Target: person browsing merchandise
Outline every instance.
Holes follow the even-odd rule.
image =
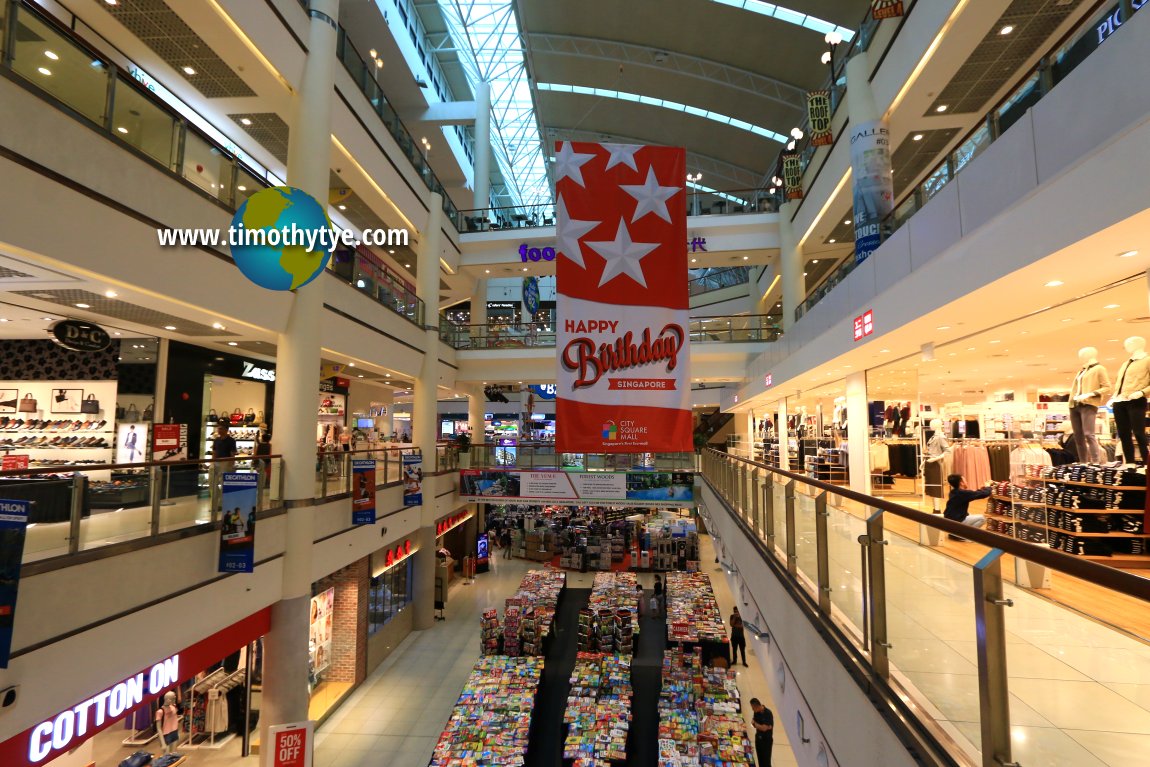
[[[753,712],[752,721],[755,731],[755,745],[758,767],[770,767],[773,744],[773,713],[763,705],[758,698],[751,698],[750,703]]]
[[[951,488],[943,515],[947,519],[978,528],[984,527],[986,520],[985,516],[978,514],[970,515],[968,509],[972,501],[989,497],[991,493],[990,487],[986,487],[979,490],[970,490],[962,476],[958,474],[952,474],[947,477],[947,481]],[[965,540],[958,536],[950,535],[950,540]]]
[[[744,623],[737,607],[735,607],[729,619],[729,624],[731,629],[730,642],[732,655],[731,660],[732,665],[738,662],[739,652],[741,649],[742,657],[742,665],[747,666],[746,657],[746,643],[744,627]]]

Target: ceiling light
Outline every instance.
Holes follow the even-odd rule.
[[[6,318],[0,318],[0,323],[6,323],[10,321]]]
[[[396,250],[390,249],[388,250],[389,254],[394,254]]]
[[[818,264],[819,260],[820,259],[813,259],[811,263],[814,264]]]
[[[214,329],[218,330],[222,330],[226,329],[225,326],[218,322],[214,322],[212,326]]]
[[[809,273],[805,272],[803,274],[804,277],[808,276],[808,274]]]
[[[39,67],[38,72],[44,75],[49,76],[53,73],[50,70],[45,67]]]
[[[1052,280],[1046,283],[1045,282],[1045,287],[1052,288],[1061,286],[1065,283],[1059,280]]]
[[[386,372],[385,377],[391,377],[391,374]]]
[[[804,135],[803,131],[800,128],[796,127],[790,131],[790,135],[796,140],[801,140]]]
[[[167,325],[168,326],[164,326],[166,330],[173,331],[177,329],[175,326]]]
[[[976,349],[976,347],[969,347],[968,346],[967,351],[975,351]]]
[[[184,66],[182,69],[185,74],[192,76],[196,74],[196,70],[190,66]]]
[[[364,376],[363,374],[359,374],[358,373],[357,378],[364,378]]]
[[[951,326],[944,325],[936,327],[938,328],[935,329],[941,331],[949,330]]]
[[[485,273],[488,274],[492,273],[491,272],[491,270],[489,269],[485,269]]]
[[[1118,254],[1118,258],[1127,258],[1132,257],[1138,255],[1139,251],[1135,250],[1130,250]]]
[[[947,105],[939,105],[936,109],[937,114],[938,113],[943,113],[947,111],[948,107]]]
[[[90,305],[86,303],[76,303],[75,305],[77,308],[86,309],[90,308]]]
[[[999,31],[999,35],[1009,35],[1015,28],[1011,25],[1004,25]]]
[[[1074,319],[1072,318],[1064,318],[1061,320],[1063,323],[1067,323],[1072,321]]]
[[[847,219],[842,222],[846,225],[848,225],[851,223],[851,219],[847,218],[849,219]]]
[[[919,133],[918,134],[914,134],[912,138],[913,141],[920,141],[924,138],[923,134]]]
[[[374,59],[378,57],[378,54],[376,49],[372,48],[369,52],[370,57]]]
[[[691,263],[697,263],[697,258],[692,258],[691,261]]]
[[[50,316],[41,317],[43,321],[52,321],[55,319],[54,318]]]
[[[119,133],[123,134],[127,134],[128,133],[128,129],[126,127],[120,126],[116,128]]]
[[[835,238],[832,238],[828,240],[828,243],[833,244],[837,241],[836,240]]]
[[[1119,308],[1120,305],[1116,304],[1109,304],[1103,307],[1105,309],[1114,309]]]
[[[1001,343],[1001,340],[992,340],[988,342],[991,344],[997,344]]]
[[[825,65],[829,65],[831,61],[831,53],[828,51],[824,51],[820,59],[821,63]]]
[[[744,255],[743,257],[742,257],[744,261],[749,260],[749,256]]]
[[[122,334],[118,331],[116,331],[112,333],[115,336],[119,336]]]
[[[407,268],[411,268],[411,263],[410,265],[409,263],[404,265],[406,269]]]
[[[240,120],[241,124],[247,126],[249,126],[253,123],[250,119],[245,117]]]
[[[880,348],[879,353],[889,353],[890,350],[888,349],[881,349]]]
[[[346,210],[346,206],[342,204],[340,204],[337,206],[340,211]]]
[[[528,271],[527,267],[523,267],[522,270],[524,272]]]
[[[116,5],[118,2],[118,0],[104,0],[107,5],[112,6]]]
[[[55,61],[59,59],[59,56],[51,50],[45,50],[44,55],[51,60]]]
[[[110,289],[105,291],[104,295],[108,298],[116,298],[118,294],[113,290]]]

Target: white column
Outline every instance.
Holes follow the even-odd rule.
[[[308,611],[311,593],[314,497],[315,493],[315,408],[321,358],[319,328],[323,299],[323,278],[295,290],[286,326],[278,336],[273,451],[284,456],[284,495],[287,511],[281,600],[272,607],[271,630],[266,638],[264,658],[264,686],[260,722],[262,743],[268,743],[268,726],[308,719],[309,706],[308,681]],[[288,156],[288,183],[312,195],[326,208],[328,196],[331,143],[331,107],[336,59],[338,0],[311,0],[307,58],[300,86],[293,100]],[[272,764],[271,753],[261,754],[262,764]]]
[[[871,488],[869,453],[868,400],[865,372],[855,372],[846,376],[846,398],[849,472],[849,488],[857,492],[870,494]]]
[[[473,153],[474,157],[473,207],[477,209],[487,209],[490,204],[490,159],[491,155],[490,134],[490,86],[486,81],[479,81],[475,87],[475,98],[476,112]]]
[[[794,212],[794,202],[788,202],[781,206],[779,216],[779,240],[780,244],[779,271],[781,278],[783,316],[782,321],[784,332],[789,331],[795,322],[795,309],[805,298],[804,265],[802,252],[798,245],[791,222],[791,217]]]
[[[414,444],[421,449],[424,469],[423,500],[419,538],[419,550],[415,556],[413,594],[413,629],[420,630],[431,627],[434,622],[434,601],[436,485],[434,477],[437,428],[438,372],[438,322],[440,267],[439,263],[442,240],[442,196],[433,192],[429,199],[429,212],[419,255],[417,293],[423,303],[425,336],[423,346],[424,352],[419,375],[414,382],[412,413],[412,436]]]
[[[856,125],[860,123],[878,119],[882,116],[878,111],[869,79],[871,69],[867,52],[863,51],[856,54],[847,60],[846,71],[848,120],[851,125]]]
[[[488,288],[486,279],[477,279],[470,301],[470,316],[471,334],[473,338],[484,334],[487,321],[487,298]]]
[[[779,468],[785,470],[790,470],[789,449],[788,451],[789,439],[787,425],[787,420],[788,416],[786,399],[784,398],[778,403],[778,426],[777,433],[779,440]]]
[[[486,399],[482,385],[471,386],[468,392],[468,422],[472,437],[472,444],[477,445],[485,441],[485,418]]]

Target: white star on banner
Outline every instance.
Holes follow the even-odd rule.
[[[621,188],[638,202],[632,222],[636,221],[648,213],[653,213],[668,222],[672,221],[665,201],[680,191],[681,187],[667,187],[659,186],[653,167],[649,167],[645,183],[641,185],[621,185]]]
[[[658,247],[660,243],[633,243],[624,219],[620,219],[619,227],[614,241],[586,242],[589,246],[606,260],[604,271],[599,284],[599,288],[616,277],[625,274],[631,277],[642,287],[647,288],[640,260]]]
[[[585,186],[581,170],[581,166],[596,156],[592,154],[575,153],[571,142],[562,142],[562,146],[556,154],[555,159],[555,183],[566,177],[570,177],[581,186]]]
[[[617,165],[626,165],[634,170],[638,170],[634,157],[635,153],[641,149],[643,145],[624,144],[604,143],[602,146],[608,150],[610,154],[606,167],[607,170]]]
[[[563,197],[560,196],[557,211],[556,229],[557,243],[557,252],[565,256],[583,268],[586,268],[580,248],[579,239],[599,225],[599,221],[570,220]]]

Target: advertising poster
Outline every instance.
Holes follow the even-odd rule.
[[[476,566],[476,573],[488,572],[489,568],[489,542],[487,534],[482,534],[477,537]]]
[[[535,314],[539,311],[540,297],[539,281],[537,277],[532,276],[523,278],[522,285],[522,299],[524,308],[527,316],[524,320],[533,319]]]
[[[556,503],[600,503],[631,506],[678,506],[689,507],[694,504],[694,475],[690,472],[629,471],[609,472],[602,471],[590,472],[492,470],[461,470],[460,500],[471,502],[511,502],[546,505]]]
[[[850,128],[850,146],[853,186],[853,204],[856,256],[856,262],[860,263],[878,248],[881,242],[881,231],[882,223],[893,209],[893,179],[891,171],[890,139],[889,130],[882,120],[863,122]]]
[[[13,635],[16,604],[30,503],[26,500],[0,500],[0,668],[7,668],[9,660]]]
[[[122,423],[118,425],[117,430],[115,461],[120,464],[139,463],[147,461],[149,430],[150,423],[139,422],[127,424]]]
[[[327,668],[331,662],[332,653],[333,631],[334,587],[328,589],[313,597],[310,604],[309,639],[309,651],[311,667],[314,674],[318,674]]]
[[[554,163],[557,201],[557,379],[556,419],[564,425],[555,435],[559,452],[623,453],[640,451],[689,452],[693,450],[690,394],[686,231],[685,152],[682,148],[611,144],[559,142]]]
[[[802,164],[800,155],[793,153],[783,155],[782,159],[785,200],[797,200],[803,198],[802,179]]]
[[[808,92],[807,97],[807,105],[810,128],[810,146],[833,145],[832,117],[830,92],[826,90]]]
[[[155,424],[152,428],[153,450],[153,461],[180,461],[187,460],[188,424]]]
[[[223,478],[220,547],[218,572],[227,573],[254,573],[254,543],[259,475],[254,473],[224,473]]]
[[[404,506],[417,506],[422,504],[422,483],[423,479],[422,464],[422,457],[417,454],[403,454],[402,459],[402,473],[404,485]]]
[[[314,723],[313,721],[292,724],[276,725],[269,727],[269,735],[272,745],[272,767],[312,767]]]
[[[376,464],[375,459],[352,459],[352,524],[361,525],[367,525],[374,524],[376,520],[376,482],[375,478]]]
[[[6,454],[0,458],[0,470],[5,471],[23,470],[29,468],[29,455],[25,454]]]
[[[901,17],[904,13],[904,5],[903,0],[872,0],[872,15],[875,20],[880,20]]]

